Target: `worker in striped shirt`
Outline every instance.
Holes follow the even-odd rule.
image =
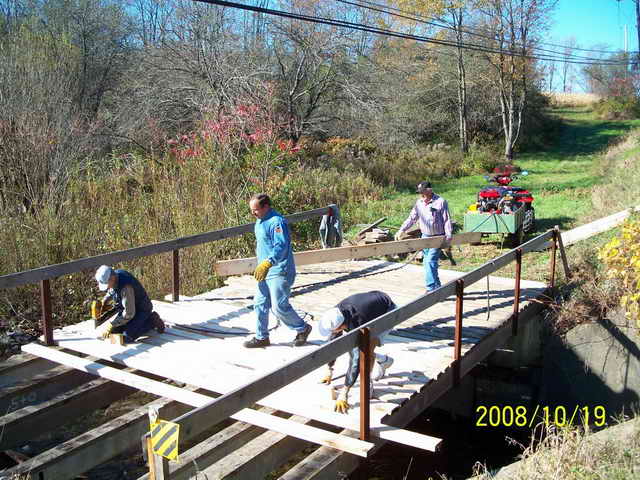
[[[416,192],[420,195],[409,215],[396,234],[395,240],[401,240],[405,232],[418,221],[422,238],[437,236],[445,236],[445,246],[450,243],[452,235],[452,226],[447,201],[438,195],[434,193],[430,181],[419,182]],[[424,252],[423,263],[425,271],[425,280],[427,293],[440,287],[441,283],[438,274],[438,265],[441,248],[426,248]]]

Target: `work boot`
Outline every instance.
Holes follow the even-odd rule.
[[[258,339],[254,337],[250,340],[243,343],[244,347],[249,348],[254,348],[265,347],[270,346],[270,342],[269,338],[263,339]]]
[[[160,315],[156,312],[152,312],[151,317],[153,328],[155,328],[158,333],[161,334],[165,331],[165,325],[163,321],[159,316]]]
[[[299,347],[297,346],[301,346],[305,344],[310,333],[312,329],[312,328],[310,324],[306,324],[305,330],[301,332],[298,332],[294,340],[294,346]]]
[[[386,374],[387,369],[391,366],[394,362],[393,358],[385,354],[385,359],[382,361],[377,361],[372,370],[372,374],[371,379],[377,381],[383,378]]]

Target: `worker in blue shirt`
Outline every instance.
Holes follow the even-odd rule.
[[[296,271],[287,221],[282,215],[272,208],[270,198],[265,194],[256,194],[250,200],[249,204],[251,212],[257,219],[255,225],[257,266],[253,275],[259,283],[254,299],[254,309],[257,315],[256,333],[254,338],[244,343],[247,348],[265,347],[270,345],[268,324],[269,310],[273,310],[276,317],[297,333],[293,343],[296,346],[304,345],[312,329],[311,325],[304,322],[291,306],[289,302],[291,287],[295,279]]]

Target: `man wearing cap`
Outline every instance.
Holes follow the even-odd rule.
[[[301,346],[305,344],[312,327],[301,319],[289,302],[291,287],[295,279],[296,271],[287,221],[283,216],[271,207],[271,200],[267,194],[256,194],[250,200],[249,204],[251,212],[257,219],[254,230],[256,238],[256,255],[258,264],[254,272],[254,277],[258,282],[257,289],[254,299],[254,310],[257,316],[256,333],[254,338],[243,343],[246,348],[266,347],[270,345],[268,324],[270,309],[284,323],[290,328],[297,332],[293,342],[294,346]]]
[[[396,308],[395,304],[387,294],[379,291],[371,291],[364,293],[354,294],[344,299],[335,307],[324,313],[319,322],[319,333],[330,341],[340,337],[343,331],[349,332],[382,315]],[[349,392],[355,383],[359,375],[360,362],[360,352],[358,346],[349,352],[349,363],[345,379],[344,387],[336,402],[334,410],[340,413],[347,413],[349,407],[348,398]],[[375,347],[383,344],[382,340],[387,332],[383,332],[379,337],[372,338],[370,343],[372,363],[371,368],[372,373],[371,380],[380,380],[394,361],[391,357],[374,353]],[[322,383],[331,384],[335,359],[328,364],[328,374],[322,379]]]
[[[130,273],[121,269],[114,269],[103,264],[97,271],[95,277],[100,290],[107,292],[102,301],[103,306],[112,300],[118,313],[108,320],[103,327],[101,337],[106,338],[112,333],[124,333],[124,339],[126,343],[132,343],[141,335],[154,328],[160,333],[164,333],[165,325],[157,313],[153,311],[153,306],[146,291],[139,281]]]
[[[452,225],[446,200],[434,193],[429,181],[418,183],[417,192],[420,196],[407,218],[395,235],[395,240],[401,240],[405,232],[418,221],[422,238],[437,236],[445,236],[445,246],[451,241],[452,233]],[[427,293],[442,286],[438,274],[438,265],[441,248],[426,248],[424,252],[423,263],[425,271],[425,280]]]

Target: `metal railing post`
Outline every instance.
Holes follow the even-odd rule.
[[[553,229],[552,246],[551,265],[550,282],[549,286],[554,289],[555,283],[556,259],[557,253],[557,241],[558,231],[555,229]]]
[[[521,288],[521,280],[522,258],[522,251],[519,247],[516,251],[516,276],[515,280],[514,303],[514,307],[512,323],[512,335],[515,336],[517,335],[518,327],[519,305],[520,294]]]
[[[369,328],[362,328],[360,335],[360,356],[359,360],[360,366],[360,440],[368,441],[370,437],[370,387],[371,383],[370,372],[372,358],[370,344],[370,332]]]
[[[454,385],[458,385],[460,381],[460,367],[461,349],[462,327],[463,304],[464,284],[464,280],[460,279],[456,281],[456,312],[455,323],[454,350],[453,379]]]
[[[179,253],[179,249],[172,250],[172,260],[173,258],[172,267],[172,274],[173,280],[172,284],[173,296],[173,301],[175,302],[179,301],[180,287],[180,274]]]
[[[54,345],[52,326],[51,294],[50,283],[50,279],[45,279],[40,282],[41,299],[42,317],[42,327],[45,344],[49,346]]]

